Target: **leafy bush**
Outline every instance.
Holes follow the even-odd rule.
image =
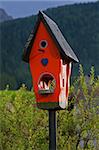
[[[38,109],[36,106],[34,93],[29,91],[27,91],[26,87],[23,85],[19,90],[15,91],[10,91],[8,87],[8,85],[5,91],[0,91],[0,150],[47,150],[48,148],[49,139],[48,130],[48,113],[47,111]],[[90,77],[85,78],[83,71],[82,66],[80,66],[80,76],[75,80],[71,86],[70,92],[70,96],[69,101],[70,101],[68,109],[59,111],[57,111],[57,146],[58,150],[98,150],[99,145],[98,144],[98,121],[99,123],[98,115],[98,111],[99,87],[99,78],[95,79],[94,74],[94,69],[92,66],[91,70]],[[74,104],[74,109],[71,109],[71,102],[73,106]]]
[[[33,150],[31,149],[37,150],[35,149],[40,150],[47,149],[48,145],[47,143],[48,143],[46,139],[48,138],[47,119],[47,112],[45,111],[41,111],[36,108],[35,103],[34,101],[35,97],[33,93],[28,91],[24,88],[20,88],[20,90],[16,91],[7,91],[9,90],[1,91],[0,94],[0,132],[0,138],[1,142],[0,147],[1,150],[26,150]]]

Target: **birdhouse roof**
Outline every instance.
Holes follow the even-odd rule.
[[[55,42],[63,59],[65,60],[66,59],[71,60],[69,61],[79,62],[78,58],[77,58],[72,49],[68,43],[65,39],[57,24],[50,18],[44,13],[40,11],[38,15],[38,19],[34,29],[31,33],[27,41],[24,49],[23,60],[27,62],[29,62],[29,57],[33,43],[40,21],[42,21],[46,27],[49,33]]]

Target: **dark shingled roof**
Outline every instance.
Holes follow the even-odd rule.
[[[43,12],[39,12],[38,17],[38,19],[33,32],[32,31],[27,41],[24,49],[23,60],[27,62],[29,62],[29,57],[33,43],[36,33],[37,30],[40,22],[42,20],[46,27],[50,35],[51,35],[55,42],[58,48],[63,59],[66,60],[68,59],[70,61],[79,62],[78,58],[77,58],[72,49],[65,39],[56,23],[51,19],[44,13]]]

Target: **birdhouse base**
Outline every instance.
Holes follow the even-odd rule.
[[[42,103],[37,103],[37,107],[41,109],[48,110],[62,110],[64,109],[60,107],[58,102],[48,102],[44,103],[46,102],[40,102]]]

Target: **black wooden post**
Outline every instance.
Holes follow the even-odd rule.
[[[49,150],[56,150],[56,111],[54,110],[49,110]]]

